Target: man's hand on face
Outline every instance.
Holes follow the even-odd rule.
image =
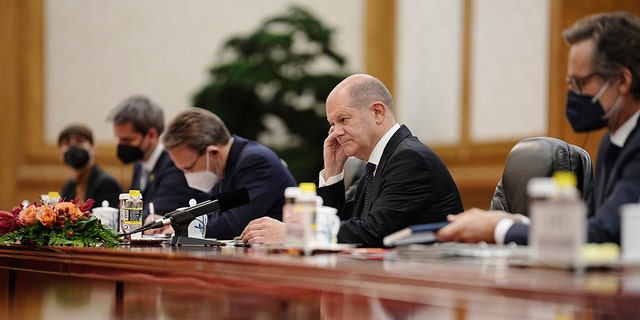
[[[343,171],[345,163],[348,157],[345,153],[344,149],[339,142],[335,133],[335,128],[336,127],[332,126],[329,131],[328,137],[325,139],[324,144],[323,156],[324,160],[324,169],[325,179],[339,174]]]

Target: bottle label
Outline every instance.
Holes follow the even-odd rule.
[[[143,213],[142,208],[125,208],[125,221],[132,223],[140,222],[141,224],[142,220],[142,217]]]
[[[134,207],[136,208],[125,208],[124,212],[123,231],[126,233],[134,231],[138,229],[142,226],[142,219],[143,213],[142,208]],[[142,234],[138,232],[131,235],[131,239],[140,239],[142,236]]]

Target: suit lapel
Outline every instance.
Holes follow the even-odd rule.
[[[599,162],[604,162],[604,153],[611,144],[610,135],[608,131],[603,137],[603,142],[598,152],[598,162],[597,166],[600,168],[599,172],[602,176],[597,178],[597,205],[600,205],[604,200],[612,191],[620,175],[620,166],[627,162],[626,158],[637,153],[637,146],[640,145],[640,134],[639,125],[635,127],[625,142],[625,143],[614,163],[611,169],[606,172],[604,166]]]
[[[391,154],[395,151],[398,146],[406,137],[411,135],[410,131],[405,125],[401,125],[399,129],[394,133],[389,141],[385,147],[379,164],[378,165],[374,179],[374,182],[379,182],[379,179],[375,179],[380,176],[381,176],[384,171],[384,169]],[[374,183],[374,190],[377,186],[377,183]],[[376,191],[373,191],[373,194],[376,194]]]
[[[596,172],[594,193],[593,195],[595,198],[595,207],[598,207],[606,196],[605,194],[607,179],[604,164],[604,156],[606,151],[611,144],[609,131],[602,138],[598,153],[596,165]]]
[[[140,176],[142,168],[141,167],[141,163],[142,162],[139,161],[135,162],[133,171],[132,180],[130,185],[129,190],[139,190],[140,188]]]
[[[144,200],[145,196],[150,193],[155,193],[155,189],[157,188],[157,180],[156,178],[157,172],[161,171],[167,161],[169,157],[168,153],[164,149],[156,162],[151,172],[149,173],[147,182],[144,190],[141,190],[142,195]],[[139,175],[143,168],[139,168],[138,180],[139,182]]]
[[[396,149],[402,140],[411,135],[411,133],[405,125],[401,125],[399,129],[394,133],[385,147],[379,163],[376,168],[373,184],[371,191],[371,204],[373,204],[374,200],[378,197],[380,190],[381,177],[383,176],[386,165],[390,156]],[[358,195],[356,200],[357,208],[363,208],[357,212],[357,216],[362,216],[364,212],[369,212],[368,208],[364,208],[364,189],[363,183],[359,183],[358,185],[356,194]]]
[[[364,208],[364,183],[361,178],[360,180],[361,180],[358,184],[356,190],[356,195],[354,208],[353,212],[353,216],[357,217],[361,217],[363,216]]]

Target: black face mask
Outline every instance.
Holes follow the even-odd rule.
[[[117,145],[117,156],[123,163],[128,164],[133,162],[139,160],[143,159],[144,154],[140,147],[121,144]]]
[[[63,154],[64,162],[75,169],[79,169],[83,167],[88,163],[90,159],[89,152],[84,149],[76,147],[72,147]]]
[[[565,114],[572,127],[575,132],[584,132],[596,130],[605,127],[607,124],[607,118],[605,115],[604,109],[598,100],[593,101],[593,96],[580,95],[569,89],[567,100]]]

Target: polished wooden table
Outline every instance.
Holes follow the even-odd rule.
[[[113,249],[96,248],[44,247],[13,246],[0,248],[0,319],[435,319],[640,319],[640,270],[628,268],[577,273],[565,270],[513,267],[503,258],[429,258],[413,259],[403,257],[381,260],[363,260],[344,253],[319,254],[310,256],[297,256],[271,247],[253,248],[231,247],[165,246],[125,246]]]

